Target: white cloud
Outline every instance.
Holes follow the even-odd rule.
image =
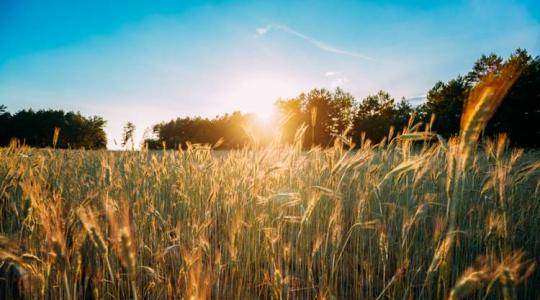
[[[325,77],[331,77],[338,74],[339,72],[332,71],[328,71],[325,73]]]
[[[273,29],[282,31],[297,37],[308,42],[321,50],[341,55],[349,56],[358,58],[366,60],[373,60],[373,58],[358,52],[345,50],[339,48],[329,44],[323,42],[299,32],[294,30],[287,26],[274,24],[270,24],[265,27],[256,28],[256,32],[258,37],[262,36],[266,34]]]
[[[271,26],[268,26],[264,27],[256,28],[256,36],[259,37],[264,35],[269,31],[270,27]]]

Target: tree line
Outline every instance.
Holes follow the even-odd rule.
[[[154,149],[186,147],[188,143],[197,144],[213,144],[220,143],[222,148],[240,148],[251,142],[249,131],[249,126],[253,120],[253,116],[248,114],[243,114],[239,112],[233,112],[235,113],[218,116],[212,119],[197,117],[190,117],[178,118],[169,122],[157,124],[153,126],[153,132],[157,138],[149,138],[144,141],[150,149]]]
[[[540,56],[533,57],[522,49],[518,49],[505,60],[496,54],[482,55],[474,64],[471,71],[446,82],[439,81],[428,92],[424,103],[415,107],[405,99],[397,100],[385,91],[380,91],[359,101],[349,93],[339,88],[332,91],[325,89],[314,89],[290,99],[279,99],[275,104],[279,117],[272,129],[279,128],[280,142],[293,143],[300,128],[304,129],[303,142],[304,147],[331,145],[336,137],[345,137],[358,145],[364,137],[377,143],[386,137],[392,128],[398,131],[405,127],[412,116],[425,124],[433,124],[432,130],[447,138],[458,134],[461,114],[471,89],[488,74],[498,73],[505,64],[516,62],[522,66],[521,75],[507,94],[501,106],[484,131],[483,136],[488,137],[501,133],[507,133],[513,145],[525,147],[540,147]],[[22,110],[12,115],[7,112],[5,106],[0,106],[0,145],[6,145],[14,138],[30,146],[41,147],[51,146],[55,127],[61,131],[57,144],[58,148],[79,148],[94,149],[106,147],[105,122],[100,116],[84,117],[79,113],[50,110]],[[212,118],[184,117],[154,125],[151,130],[152,136],[143,141],[151,149],[187,147],[188,143],[219,144],[225,149],[240,148],[254,141],[263,142],[267,139],[269,129],[256,126],[254,115],[236,112]],[[123,140],[124,147],[133,135],[134,125],[130,123],[125,129]]]
[[[79,148],[92,149],[106,148],[107,140],[104,128],[106,121],[102,118],[98,116],[86,117],[77,112],[65,112],[61,110],[22,110],[12,114],[8,113],[6,106],[0,104],[0,146],[7,146],[10,142],[15,141],[20,144],[23,144],[35,147],[48,147],[53,146],[53,141],[57,148],[68,148],[75,149]],[[57,140],[53,137],[57,131]]]
[[[333,92],[325,89],[314,89],[291,99],[280,99],[274,104],[281,117],[280,128],[281,142],[292,143],[299,129],[306,125],[303,144],[307,146],[330,146],[336,137],[344,135],[358,145],[362,138],[368,138],[376,143],[386,137],[392,127],[397,130],[404,128],[413,114],[417,119],[425,124],[433,123],[432,130],[447,138],[458,134],[461,114],[471,89],[488,74],[499,72],[502,66],[511,62],[518,62],[522,67],[521,75],[504,98],[503,103],[484,131],[484,136],[489,137],[501,133],[507,133],[513,145],[525,147],[540,147],[540,58],[529,55],[526,50],[518,49],[505,60],[495,54],[483,55],[474,63],[472,70],[463,76],[459,76],[446,82],[439,81],[428,91],[425,102],[415,107],[404,98],[398,101],[386,92],[382,91],[358,101],[349,93],[337,87]],[[231,115],[225,115],[211,119],[186,117],[158,124],[153,127],[155,138],[145,139],[150,148],[157,149],[164,147],[184,147],[189,143],[215,144],[222,137],[225,142],[223,148],[241,147],[254,138],[248,129],[253,121],[253,116],[236,112]]]

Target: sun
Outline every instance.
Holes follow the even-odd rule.
[[[277,111],[274,106],[266,106],[262,105],[256,110],[251,110],[249,113],[250,116],[248,125],[246,128],[249,132],[250,136],[256,140],[256,141],[264,143],[271,142],[278,136],[279,136],[280,128]]]
[[[233,99],[227,104],[232,111],[237,110],[250,115],[250,126],[254,130],[266,135],[272,135],[279,130],[281,118],[281,114],[275,104],[282,97],[290,97],[296,94],[297,91],[295,78],[286,73],[271,70],[255,72],[250,67],[249,69],[237,70],[225,77],[223,87],[225,88],[217,93],[222,99]]]
[[[262,106],[256,110],[252,112],[254,116],[254,120],[256,124],[257,125],[261,127],[267,128],[271,128],[274,124],[276,122],[277,116],[276,110],[274,106],[270,105],[271,106]]]

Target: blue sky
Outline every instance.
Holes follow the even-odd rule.
[[[526,48],[531,54],[540,55],[540,4],[535,1],[399,1],[152,1],[48,1],[0,0],[0,104],[5,104],[11,112],[25,108],[49,108],[79,111],[86,115],[99,115],[108,120],[107,130],[110,148],[115,148],[113,140],[119,140],[124,123],[132,120],[137,126],[137,138],[141,137],[145,128],[160,121],[187,115],[213,116],[237,110],[265,115],[270,110],[275,99],[291,97],[315,87],[333,88],[339,85],[360,99],[383,88],[395,97],[415,98],[423,95],[437,80],[446,80],[467,72],[480,54],[493,52],[506,57],[518,47]]]

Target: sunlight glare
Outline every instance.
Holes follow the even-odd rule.
[[[262,106],[261,108],[253,112],[255,119],[256,123],[260,126],[265,127],[271,127],[277,116],[276,117],[276,112],[274,107],[272,106]]]

